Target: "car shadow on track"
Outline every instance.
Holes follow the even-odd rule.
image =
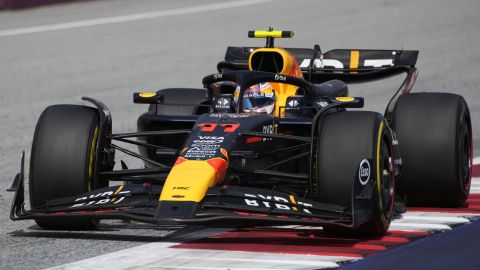
[[[183,242],[189,239],[189,234],[197,234],[206,228],[202,226],[154,226],[146,224],[132,223],[123,223],[107,224],[101,224],[97,230],[89,231],[66,231],[46,230],[36,225],[31,226],[26,230],[17,230],[7,233],[13,237],[44,238],[66,239],[89,240],[102,240],[117,241],[140,242]]]

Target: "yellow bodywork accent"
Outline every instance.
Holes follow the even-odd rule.
[[[292,195],[289,196],[291,203],[296,205],[298,203],[295,201],[295,197]],[[294,211],[298,211],[298,208],[296,206],[292,206],[292,208]]]
[[[123,191],[124,186],[125,185],[121,185],[121,187],[120,185],[114,193],[116,196],[122,189]]]
[[[195,160],[186,160],[179,164],[175,165],[170,172],[167,178],[160,196],[160,201],[189,201],[200,202],[204,197],[209,187],[212,187],[215,183],[215,170],[207,161]]]
[[[143,92],[138,95],[143,98],[148,98],[153,97],[157,94],[156,93],[150,92]]]
[[[252,70],[252,58],[255,54],[260,52],[267,53],[276,53],[280,54],[283,60],[283,65],[282,69],[279,73],[283,75],[287,75],[294,76],[290,74],[294,67],[294,60],[296,63],[296,59],[289,53],[285,50],[281,48],[258,48],[250,54],[248,62],[249,64],[249,69]]]
[[[350,60],[350,67],[351,69],[355,69],[358,68],[359,62],[359,51],[351,51]]]
[[[292,96],[296,94],[298,87],[292,85],[279,83],[271,83],[272,87],[275,91],[276,97],[275,112],[275,116],[278,117],[285,117],[285,109],[280,110],[280,107],[284,107],[286,105],[286,101],[289,96]]]
[[[350,102],[355,100],[355,98],[353,97],[337,97],[335,98],[337,101],[344,102]]]
[[[121,187],[120,185],[114,193],[114,195],[115,195],[119,194],[122,189],[123,191],[124,185],[121,185]],[[110,201],[113,202],[117,199],[115,198],[114,198]]]
[[[282,69],[279,73],[283,75],[294,76],[292,77],[303,78],[303,75],[301,71],[295,58],[289,53],[285,50],[281,48],[259,48],[250,54],[248,64],[249,62],[249,69],[252,70],[252,58],[255,54],[260,52],[267,53],[276,53],[280,54],[283,60],[283,64]],[[275,113],[274,113],[276,117],[285,117],[285,110],[280,110],[280,106],[281,107],[285,106],[287,98],[290,96],[296,95],[298,87],[293,85],[286,84],[280,83],[275,83],[271,82],[272,87],[275,91],[276,99],[275,109]]]
[[[282,38],[282,31],[275,31],[257,30],[259,31],[254,31],[254,38],[265,38],[269,37],[278,38]]]

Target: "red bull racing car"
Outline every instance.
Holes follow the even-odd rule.
[[[149,110],[138,118],[138,131],[131,133],[112,133],[112,118],[107,106],[94,98],[83,97],[93,106],[57,105],[47,107],[38,120],[32,144],[29,180],[30,211],[24,207],[24,161],[11,189],[16,192],[11,211],[11,220],[34,219],[39,226],[49,229],[95,229],[101,219],[123,219],[158,224],[204,224],[214,226],[238,226],[294,224],[324,227],[325,231],[378,235],[387,232],[398,202],[411,205],[460,206],[468,196],[472,171],[472,130],[468,106],[460,95],[445,93],[410,93],[417,75],[416,62],[419,51],[337,49],[323,53],[317,44],[313,49],[274,47],[274,39],[293,37],[292,31],[265,31],[249,31],[250,38],[266,38],[266,47],[228,47],[224,61],[218,63],[218,73],[203,77],[203,89],[172,88],[151,92],[134,93],[134,103],[149,104]],[[363,107],[364,98],[350,95],[347,84],[380,79],[406,73],[406,78],[389,102],[383,115],[375,112],[349,109]],[[116,151],[144,160],[145,167],[132,169],[123,162],[114,170]],[[119,142],[138,146],[139,151],[132,151],[120,146]],[[110,186],[111,180],[124,181],[124,185]]]

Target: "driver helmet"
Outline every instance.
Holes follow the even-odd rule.
[[[274,110],[275,104],[275,93],[270,83],[266,82],[267,83],[260,83],[252,86],[246,90],[243,95],[242,112],[251,113],[259,113],[272,114]],[[240,89],[236,88],[234,95],[234,101],[237,102],[239,97]]]

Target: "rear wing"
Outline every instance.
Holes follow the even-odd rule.
[[[335,49],[322,53],[319,46],[315,45],[314,49],[302,48],[284,48],[295,57],[303,73],[305,79],[313,83],[321,83],[329,80],[336,79],[351,83],[368,81],[380,79],[402,73],[409,73],[414,71],[419,52],[412,50],[366,50],[344,49]],[[218,63],[217,68],[219,72],[238,70],[247,70],[249,55],[258,47],[228,47],[225,57],[225,61]]]

